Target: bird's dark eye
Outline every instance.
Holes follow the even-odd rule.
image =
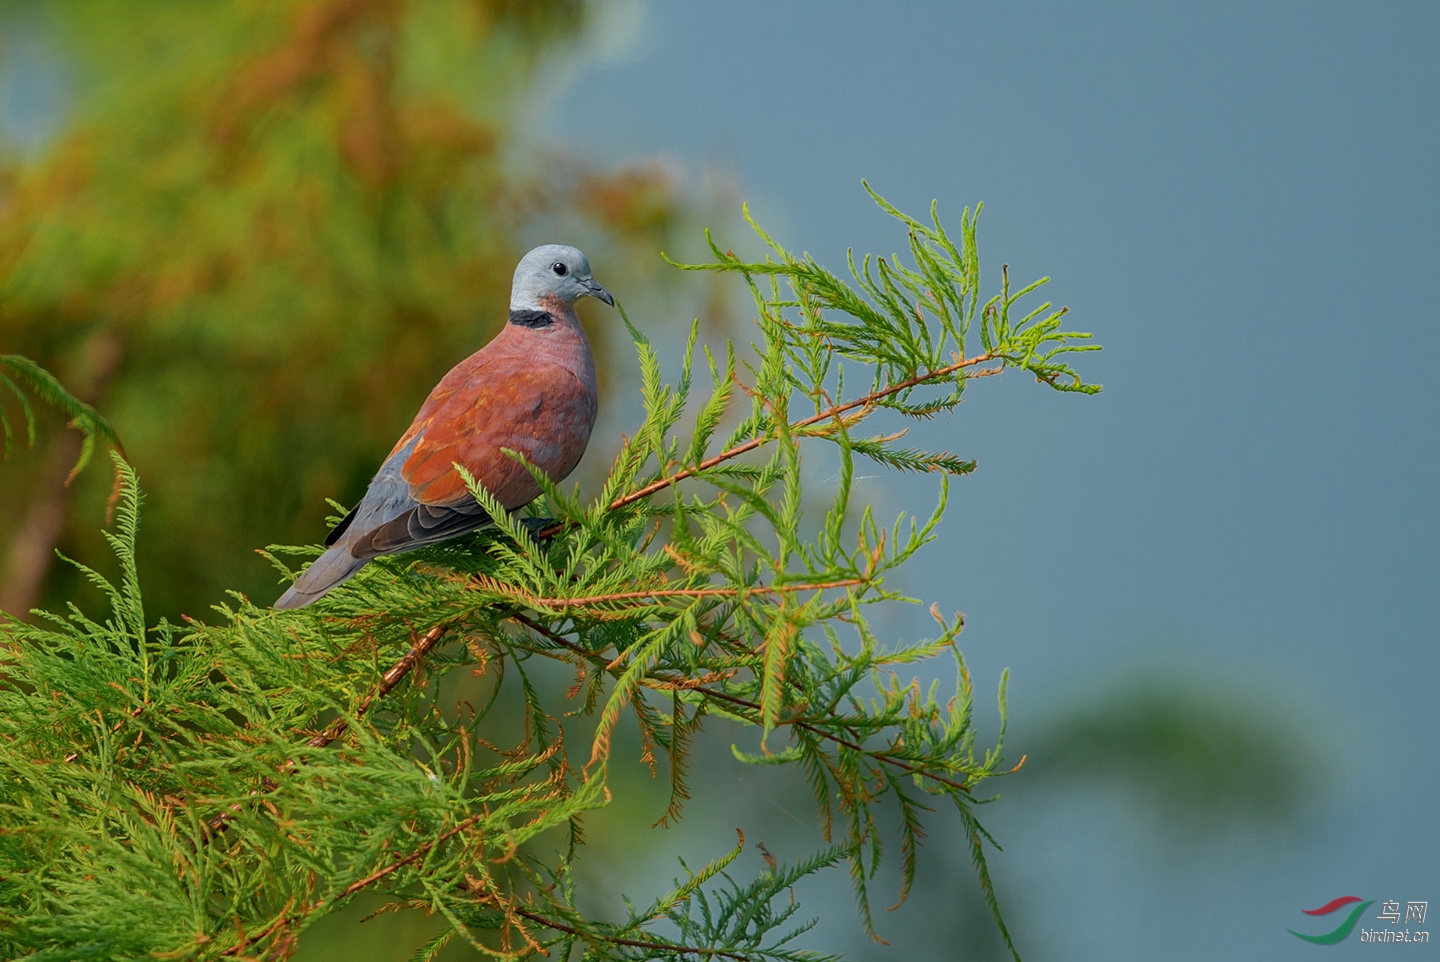
[[[567,266],[562,262],[557,262],[552,265],[552,271],[558,276],[565,276],[568,272]]]

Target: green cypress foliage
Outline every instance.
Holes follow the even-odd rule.
[[[477,484],[471,491],[501,522],[466,539],[376,563],[310,608],[276,613],[236,593],[209,623],[148,621],[134,555],[142,507],[137,479],[117,456],[124,487],[110,541],[121,571],[116,583],[79,566],[109,601],[102,621],[75,608],[0,627],[0,955],[27,959],[286,958],[306,926],[363,891],[440,915],[447,927],[414,956],[428,960],[452,942],[504,957],[779,960],[818,959],[800,946],[811,921],[788,894],[797,879],[834,867],[848,871],[863,924],[872,931],[872,883],[882,856],[880,818],[898,819],[905,887],[910,886],[925,813],[944,805],[963,823],[977,877],[1009,945],[987,872],[988,835],[976,817],[990,778],[1012,769],[1002,745],[977,746],[971,680],[957,645],[963,621],[939,613],[934,638],[898,646],[878,637],[866,617],[874,604],[912,603],[886,582],[939,534],[951,476],[974,468],[956,455],[905,447],[888,414],[925,419],[954,409],[973,380],[1020,368],[1055,390],[1094,393],[1068,363],[1070,353],[1097,348],[1060,326],[1065,311],[1029,297],[1044,281],[982,299],[974,217],[967,209],[956,237],[876,200],[908,233],[908,256],[852,261],[849,280],[769,239],[766,260],[749,263],[713,243],[713,262],[684,267],[736,275],[754,297],[754,363],[742,364],[733,345],[700,357],[693,328],[676,382],[666,383],[655,347],[632,325],[645,417],[622,446],[603,489],[589,498],[549,483],[530,520],[507,516]],[[582,815],[608,803],[613,740],[623,725],[638,732],[645,759],[670,777],[670,820],[681,814],[696,732],[718,717],[754,732],[742,763],[795,766],[809,784],[828,847],[744,881],[727,872],[744,843],[717,842],[718,858],[616,921],[590,918],[577,907],[572,865],[583,853]],[[940,496],[929,514],[885,524],[854,498],[856,456],[893,470],[935,473]],[[806,491],[800,465],[832,445],[840,467],[834,488]],[[903,676],[938,658],[952,663],[956,682],[948,697]],[[316,548],[274,549],[271,557],[314,555]],[[556,662],[575,683],[555,685]]]

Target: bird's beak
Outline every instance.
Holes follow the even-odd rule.
[[[585,293],[598,299],[610,306],[614,307],[615,301],[612,295],[592,279],[586,279],[582,283]]]

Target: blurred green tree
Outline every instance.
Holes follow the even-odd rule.
[[[312,541],[323,528],[326,497],[357,498],[383,454],[443,370],[487,340],[499,319],[526,227],[539,221],[653,251],[674,217],[668,179],[656,167],[601,173],[515,143],[545,64],[573,49],[587,11],[579,0],[287,0],[270,3],[195,4],[173,0],[76,0],[61,4],[10,4],[4,16],[50,37],[70,79],[70,111],[48,145],[0,164],[0,347],[34,359],[111,417],[153,496],[142,562],[155,577],[148,600],[156,614],[203,610],[233,587],[269,601],[275,576],[251,549],[275,541]],[[68,566],[50,566],[56,548],[83,559],[104,556],[96,525],[109,480],[89,471],[72,498],[63,483],[78,450],[78,434],[45,429],[50,451],[9,463],[0,483],[0,608],[18,613],[84,590]]]

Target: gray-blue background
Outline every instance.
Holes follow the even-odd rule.
[[[986,815],[1007,851],[992,861],[1022,949],[1030,958],[1301,958],[1363,951],[1354,938],[1333,950],[1304,944],[1283,930],[1324,931],[1340,916],[1312,920],[1299,913],[1341,894],[1405,901],[1440,898],[1436,682],[1436,323],[1430,294],[1440,250],[1436,180],[1440,8],[1427,4],[797,4],[754,3],[617,5],[599,20],[590,49],[561,65],[542,104],[547,137],[601,159],[673,158],[688,173],[720,169],[781,241],[840,267],[845,245],[885,253],[904,240],[858,189],[861,176],[903,208],[919,212],[936,196],[952,225],[965,205],[985,201],[980,240],[992,289],[1003,259],[1019,281],[1046,274],[1077,329],[1094,331],[1106,351],[1078,359],[1106,391],[1095,399],[1053,395],[1019,380],[976,384],[962,411],[924,436],[980,460],[979,472],[957,484],[943,551],[917,569],[908,590],[969,615],[964,647],[982,693],[1011,666],[1012,755],[1045,720],[1130,678],[1163,677],[1267,707],[1301,733],[1322,763],[1307,805],[1286,824],[1209,832],[1150,817],[1132,795],[1095,788],[1027,797],[1019,775]],[[952,899],[942,891],[911,914],[881,919],[882,931],[931,925]],[[928,505],[932,483],[870,491],[888,510]],[[952,883],[968,887],[963,851],[942,833],[924,857],[957,862]]]

